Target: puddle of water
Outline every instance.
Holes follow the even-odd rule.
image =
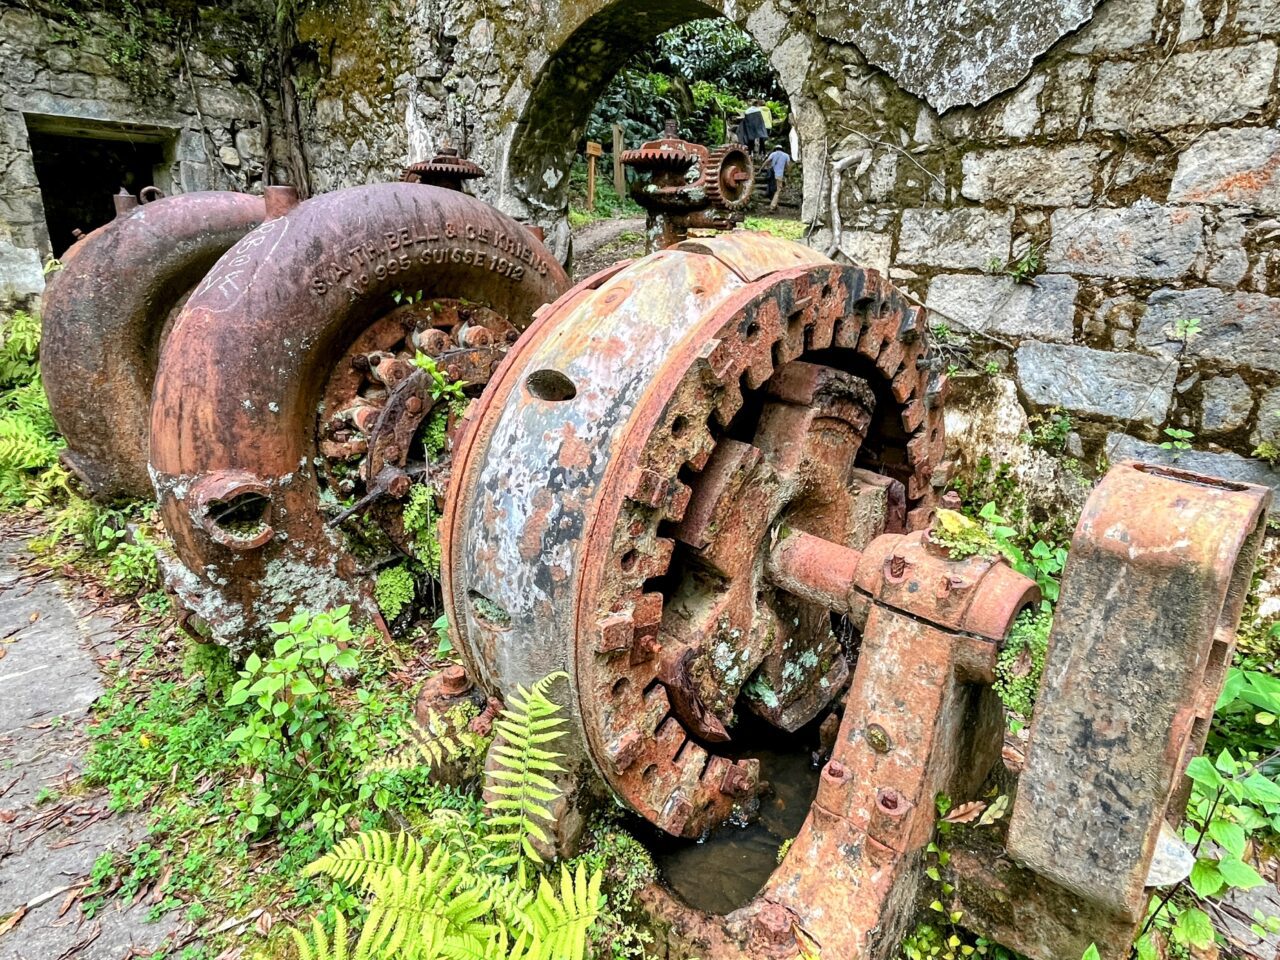
[[[755,757],[761,761],[761,777],[771,783],[774,792],[762,799],[759,817],[748,826],[723,825],[702,842],[673,838],[645,824],[636,831],[649,848],[665,882],[688,906],[722,915],[747,903],[759,890],[777,865],[777,853],[783,842],[798,833],[816,794],[820,771],[811,764],[811,750],[817,741],[812,726],[790,737],[765,727],[757,746],[742,749],[737,755]]]

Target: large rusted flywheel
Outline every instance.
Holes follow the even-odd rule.
[[[353,188],[314,198],[254,230],[213,266],[174,324],[161,357],[151,414],[151,466],[162,513],[178,562],[169,566],[169,584],[215,638],[234,644],[258,641],[269,624],[297,608],[318,610],[367,601],[367,583],[380,562],[410,554],[400,515],[416,484],[444,491],[448,458],[429,451],[422,434],[431,420],[450,432],[463,404],[454,404],[430,371],[413,363],[419,353],[433,359],[437,373],[476,395],[536,310],[569,286],[563,271],[532,233],[488,205],[456,191],[406,182]]]
[[[924,364],[923,318],[874,272],[835,264],[802,246],[757,234],[691,242],[589,280],[563,299],[527,333],[472,418],[458,452],[446,526],[447,604],[473,672],[495,691],[565,668],[574,676],[574,712],[595,770],[635,811],[676,835],[699,836],[753,791],[757,767],[716,754],[739,710],[751,710],[783,729],[796,729],[829,703],[847,681],[849,664],[826,612],[773,588],[762,576],[770,529],[789,523],[857,547],[885,530],[904,530],[922,513],[942,451],[941,379]]]
[[[93,495],[103,498],[152,496],[147,470],[148,411],[160,347],[187,297],[218,258],[269,215],[262,196],[212,191],[186,194],[139,205],[131,196],[117,196],[117,218],[78,241],[63,257],[63,267],[53,276],[43,302],[43,329],[40,353],[42,378],[53,415],[68,446],[62,457]],[[269,188],[275,201],[282,188]]]
[[[927,888],[924,852],[936,825],[935,797],[973,798],[1000,757],[1005,717],[993,689],[998,655],[1020,613],[1040,600],[1038,585],[1002,560],[952,550],[931,526],[934,479],[942,479],[942,378],[930,364],[921,315],[873,271],[834,264],[804,247],[757,234],[691,241],[597,275],[560,298],[518,342],[460,436],[445,519],[446,609],[470,673],[494,696],[558,670],[567,672],[568,754],[556,841],[571,849],[593,799],[611,796],[666,833],[693,839],[745,812],[762,786],[750,743],[734,744],[746,712],[784,733],[842,706],[813,802],[787,852],[752,900],[721,916],[702,913],[654,885],[641,898],[666,931],[669,956],[728,959],[817,955],[882,960],[894,955]],[[1107,474],[1087,503],[1064,579],[1029,749],[1008,827],[987,833],[990,855],[957,853],[955,883],[932,891],[975,928],[1040,960],[1081,955],[1093,941],[1107,960],[1127,955],[1153,884],[1187,859],[1155,842],[1185,805],[1182,771],[1203,745],[1271,495],[1268,489],[1125,463]]]

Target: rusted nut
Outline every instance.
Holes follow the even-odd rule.
[[[358,372],[368,372],[371,368],[371,364],[369,358],[363,354],[356,354],[351,357],[350,362],[352,368]]]
[[[130,194],[126,189],[122,187],[119,192],[112,197],[113,201],[116,218],[122,218],[127,216],[140,205],[137,198]]]
[[[410,477],[403,472],[399,472],[388,480],[386,487],[387,492],[392,498],[401,499],[408,495],[412,482]]]
[[[750,793],[755,779],[747,762],[739,761],[732,764],[727,768],[719,786],[720,791],[727,795],[737,797],[745,796]]]
[[[472,686],[464,668],[459,665],[452,665],[442,670],[442,690],[446,695],[457,696],[466,693]]]
[[[493,333],[486,328],[478,326],[465,325],[460,332],[459,341],[465,347],[474,348],[490,346],[493,342]]]
[[[406,401],[406,411],[410,414],[416,415],[422,411],[423,407],[423,399],[417,396],[411,396]]]
[[[893,582],[899,582],[905,578],[908,565],[907,558],[898,554],[893,554],[887,560],[885,574],[885,578]]]
[[[269,518],[271,503],[269,486],[254,475],[241,471],[230,471],[210,474],[197,481],[191,492],[193,500],[193,519],[218,544],[236,551],[256,550],[269,542],[274,533]]]
[[[450,337],[441,329],[431,328],[414,333],[412,338],[416,347],[425,354],[433,357],[438,356],[450,346]]]

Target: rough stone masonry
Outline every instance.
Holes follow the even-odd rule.
[[[810,242],[882,271],[936,312],[931,321],[969,339],[976,367],[1013,380],[1026,411],[1063,407],[1078,423],[1073,445],[1087,458],[1136,452],[1162,458],[1166,427],[1193,431],[1197,465],[1280,486],[1276,472],[1253,455],[1259,444],[1280,442],[1280,103],[1276,93],[1280,6],[1276,0],[987,0],[870,5],[832,0],[315,0],[298,16],[296,38],[310,57],[298,79],[306,155],[316,191],[385,179],[449,141],[491,172],[476,191],[515,216],[545,225],[554,251],[568,257],[567,173],[595,98],[638,41],[700,16],[725,15],[752,34],[776,67],[801,138],[806,219],[817,224]],[[91,97],[57,91],[81,65],[56,67],[33,16],[8,11],[0,51],[3,97],[4,205],[0,210],[0,276],[18,293],[38,288],[39,210],[32,210],[30,174],[20,161],[24,112],[104,112],[111,78],[96,76]],[[240,131],[274,123],[272,104],[241,102],[243,83],[206,73],[199,80],[223,107],[205,111],[203,135],[177,78],[166,121],[182,129],[175,187],[209,186],[223,172],[198,140],[235,148],[249,167],[264,161],[240,147]]]

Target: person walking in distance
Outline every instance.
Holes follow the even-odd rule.
[[[792,161],[779,143],[766,159],[766,165],[769,175],[771,194],[770,210],[777,210],[783,191],[785,174]]]

